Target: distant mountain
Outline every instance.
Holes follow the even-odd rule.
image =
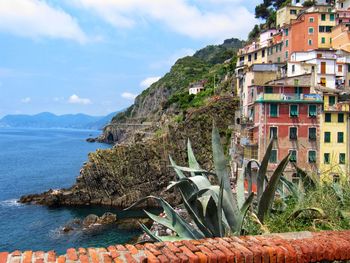
[[[102,129],[105,125],[109,123],[116,112],[114,112],[106,116],[92,116],[84,114],[73,114],[61,115],[59,116],[48,112],[44,112],[34,115],[8,115],[0,119],[0,127],[42,128],[64,128],[87,129]]]

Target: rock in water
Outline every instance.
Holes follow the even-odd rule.
[[[98,223],[96,222],[100,219],[99,218],[97,215],[91,214],[87,216],[83,221],[83,225],[84,227],[88,227],[96,223]]]
[[[117,217],[116,214],[110,213],[111,212],[107,212],[103,214],[97,221],[97,223],[104,225],[109,224],[115,223],[117,221]]]

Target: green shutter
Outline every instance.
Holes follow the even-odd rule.
[[[344,141],[344,133],[342,132],[338,132],[337,136],[338,135],[337,137],[339,138],[337,138],[338,140],[337,139],[338,143],[343,143]]]
[[[270,116],[273,117],[278,117],[278,105],[276,104],[270,104]]]
[[[325,122],[328,122],[326,123],[331,122],[331,113],[325,113]]]
[[[316,128],[309,128],[309,140],[311,141],[315,141],[316,139]]]
[[[309,163],[316,163],[316,151],[309,151],[308,155],[308,159]]]
[[[330,14],[330,21],[334,21],[334,14]]]
[[[298,105],[291,105],[290,108],[290,116],[293,117],[297,117],[298,115]]]
[[[317,115],[317,106],[315,105],[309,105],[309,117],[316,117]]]
[[[331,133],[329,132],[325,132],[324,135],[324,142],[326,143],[330,143],[331,141]]]
[[[290,158],[290,162],[296,162],[297,161],[296,152],[295,150],[291,150],[290,153],[291,153]]]
[[[338,113],[338,123],[343,123],[344,121],[344,114],[342,113]]]
[[[345,164],[345,153],[340,153],[339,156],[339,164]]]
[[[329,164],[330,162],[330,157],[329,159],[330,155],[329,153],[324,153],[324,164]]]
[[[329,96],[329,106],[333,106],[335,103],[335,96]]]

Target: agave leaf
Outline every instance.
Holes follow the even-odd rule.
[[[130,209],[148,200],[149,199],[154,199],[158,201],[160,203],[172,225],[176,230],[176,231],[180,237],[181,236],[185,238],[193,239],[197,239],[204,238],[204,235],[191,227],[169,204],[162,198],[152,196],[148,196],[148,197],[143,198],[138,201],[128,208],[124,210],[126,210]]]
[[[203,222],[195,210],[199,210],[195,207],[192,207],[186,199],[183,194],[181,190],[180,191],[184,204],[185,207],[188,213],[191,217],[197,226],[200,231],[206,236],[204,237],[213,237],[213,235],[209,229],[203,224]]]
[[[201,170],[201,168],[198,162],[197,161],[193,151],[192,146],[190,141],[189,139],[187,145],[188,157],[189,167],[193,169],[200,170]],[[193,176],[196,174],[192,172],[191,175],[192,176]]]
[[[143,224],[139,222],[140,227],[141,227],[148,236],[152,239],[157,242],[161,242],[163,241],[159,238],[161,237],[159,237],[153,233]]]
[[[259,203],[258,204],[258,217],[262,224],[264,222],[264,218],[269,211],[272,205],[277,187],[277,186],[284,171],[289,161],[290,154],[288,154],[279,164],[266,187],[266,188],[262,195]]]
[[[183,194],[185,199],[187,200],[191,200],[191,196],[195,196],[193,195],[198,191],[194,185],[193,185],[192,181],[188,180],[188,178],[180,179],[180,180],[176,182],[171,182],[168,186],[166,190],[169,190],[175,187],[178,187]]]
[[[236,231],[235,235],[240,235],[247,212],[249,208],[252,204],[254,197],[254,193],[251,193],[246,200],[240,210],[241,216],[240,224]]]
[[[208,179],[207,177],[203,176],[194,176],[187,179],[189,180],[195,185],[198,190],[201,190],[212,186],[212,185]]]
[[[181,236],[181,233],[178,233],[176,227],[175,227],[169,219],[158,216],[151,213],[145,210],[144,211],[147,215],[149,217],[154,221],[164,226],[177,233],[179,234],[177,235]]]
[[[313,212],[319,215],[318,219],[320,217],[323,218],[325,217],[325,213],[321,208],[313,207],[308,207],[310,208],[305,208],[299,209],[295,211],[288,217],[287,221],[289,220],[293,220],[295,219],[303,213],[307,211],[309,212]],[[314,217],[309,219],[311,219],[315,218]]]
[[[219,199],[218,200],[217,210],[218,224],[220,237],[223,237],[224,232],[223,231],[222,215],[223,197],[224,188],[223,186],[223,182],[222,180],[220,187]]]
[[[176,165],[172,165],[169,167],[174,167],[172,168],[177,169],[183,172],[186,172],[198,174],[210,174],[214,175],[214,174],[203,169],[195,169],[187,167],[180,166]]]
[[[240,215],[239,210],[237,203],[234,199],[230,183],[229,174],[227,167],[227,161],[225,157],[222,145],[221,145],[219,132],[213,123],[212,140],[212,146],[213,150],[214,164],[216,172],[220,185],[223,183],[224,192],[223,207],[225,215],[232,232],[236,229],[239,224],[240,219]]]
[[[287,189],[294,199],[299,200],[301,194],[297,186],[293,183],[289,181],[286,177],[282,176],[281,175],[280,181],[281,179],[281,182]]]
[[[269,143],[259,169],[257,179],[257,199],[258,203],[259,203],[264,190],[264,182],[271,154],[273,146],[273,138],[272,138]]]
[[[191,240],[187,238],[183,238],[178,236],[162,236],[158,238],[162,239],[161,240],[161,242],[172,242],[186,240]]]
[[[184,173],[180,170],[176,168],[175,167],[177,166],[175,162],[169,154],[169,159],[172,166],[173,166],[176,173],[179,179],[187,178]]]
[[[293,165],[297,172],[297,174],[302,180],[305,191],[307,191],[315,189],[317,186],[317,181],[313,178],[306,172],[300,168],[294,163],[293,164]]]
[[[241,209],[245,201],[245,196],[244,181],[245,179],[244,172],[245,174],[244,170],[245,168],[243,167],[241,172],[242,173],[238,174],[236,185],[236,195],[238,207]]]

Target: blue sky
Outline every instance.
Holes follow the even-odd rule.
[[[245,39],[252,26],[257,22],[254,18],[254,6],[261,1],[227,0],[0,0],[0,117],[9,114],[32,114],[48,111],[58,114],[75,113],[85,113],[93,115],[103,115],[126,107],[132,104],[135,96],[168,71],[176,59],[188,55],[209,44],[221,43],[224,39],[235,37]]]

